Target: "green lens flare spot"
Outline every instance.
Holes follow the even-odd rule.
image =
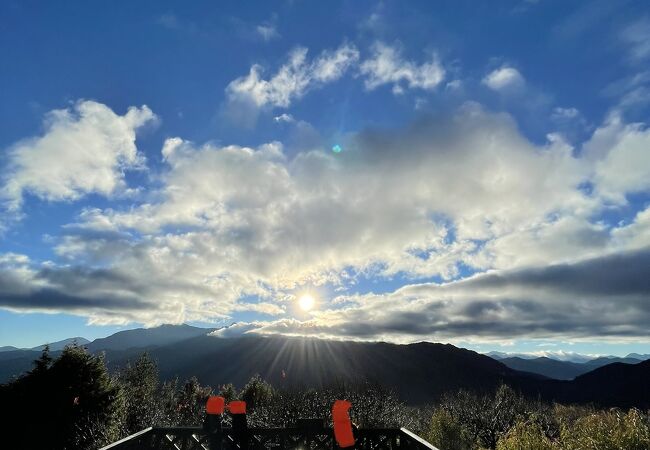
[[[342,151],[342,147],[340,145],[336,144],[332,147],[332,151],[335,153],[340,153]]]

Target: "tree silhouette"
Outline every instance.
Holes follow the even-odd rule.
[[[12,448],[19,449],[46,448],[55,450],[60,449],[90,449],[115,440],[119,435],[119,426],[122,405],[120,399],[120,388],[107,372],[103,357],[90,355],[83,347],[71,346],[65,349],[57,359],[52,360],[47,348],[35,363],[34,369],[23,376],[5,385],[0,386],[0,402],[3,406],[0,418],[4,426],[22,439],[12,444]]]

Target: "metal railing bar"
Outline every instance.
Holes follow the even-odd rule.
[[[407,429],[403,427],[399,430],[413,440],[420,444],[422,446],[429,449],[430,450],[439,450],[439,449],[423,439],[421,437]]]
[[[138,432],[128,436],[107,446],[101,448],[100,450],[106,450],[114,448],[121,444],[125,443],[131,440],[134,440],[152,431],[154,427],[148,427]]]

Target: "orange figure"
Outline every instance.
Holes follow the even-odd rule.
[[[206,414],[215,414],[220,415],[224,413],[225,407],[225,401],[224,397],[220,396],[210,396],[207,401],[206,406]]]
[[[228,407],[229,409],[231,414],[246,414],[246,402],[244,401],[233,401],[229,403]]]
[[[334,428],[334,434],[336,441],[341,448],[354,447],[355,441],[353,433],[351,420],[349,416],[349,409],[353,406],[348,400],[336,400],[332,408],[332,412]]]

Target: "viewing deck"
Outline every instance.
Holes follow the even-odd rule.
[[[406,428],[355,428],[346,412],[350,407],[348,401],[341,405],[337,402],[333,408],[334,427],[326,427],[324,419],[300,419],[294,426],[283,428],[248,428],[244,402],[232,402],[231,405],[237,403],[237,410],[231,407],[232,427],[223,426],[222,418],[226,408],[222,399],[217,401],[219,405],[215,409],[212,396],[206,407],[206,418],[202,427],[150,427],[105,447],[100,450],[133,450],[148,449],[171,450],[315,450],[359,449],[368,450],[439,450]]]
[[[335,441],[332,429],[308,430],[297,428],[250,428],[247,442],[241,442],[231,431],[224,429],[221,436],[213,437],[200,427],[154,427],[148,428],[105,447],[100,450],[138,450],[142,449],[179,450],[212,450],[216,449],[231,450],[260,450],[311,449],[332,450],[341,448]],[[355,432],[357,442],[351,448],[373,450],[411,449],[416,450],[439,450],[405,428],[399,429],[360,429]]]

